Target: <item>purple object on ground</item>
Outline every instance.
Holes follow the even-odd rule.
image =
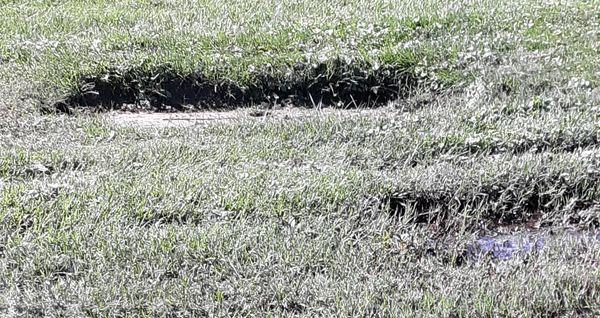
[[[497,243],[495,244],[493,254],[492,252],[493,257],[499,259],[503,260],[507,260],[513,257],[513,254],[518,251],[518,249],[512,241],[508,240],[505,241],[505,242],[501,244]]]
[[[525,242],[522,247],[523,251],[523,252],[527,253],[531,252],[532,248],[531,243],[529,241],[525,241]]]
[[[469,257],[473,259],[480,259],[488,255],[495,259],[503,260],[507,260],[519,255],[524,255],[533,252],[539,253],[545,246],[545,238],[539,238],[534,241],[527,239],[521,240],[509,239],[502,241],[497,241],[490,237],[482,237],[472,244],[467,245],[467,249],[466,252]]]
[[[483,237],[477,241],[477,243],[479,247],[482,252],[486,253],[490,251],[494,248],[495,242],[493,238],[485,237]]]
[[[539,252],[544,248],[545,244],[546,243],[544,238],[540,238],[536,240],[535,245],[535,251],[538,252]]]
[[[514,243],[512,242],[514,241],[507,240],[503,243],[502,247],[506,249],[516,249],[516,247]]]
[[[507,260],[513,257],[513,251],[509,249],[505,249],[501,248],[501,249],[494,250],[493,254],[492,254],[494,258],[502,260]]]
[[[483,237],[478,239],[475,243],[467,245],[467,254],[472,258],[479,258],[489,253],[493,250],[495,243],[494,238],[487,237]]]

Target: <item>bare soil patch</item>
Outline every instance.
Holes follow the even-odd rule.
[[[120,126],[130,126],[146,128],[159,128],[203,126],[215,123],[228,123],[244,121],[267,121],[290,120],[313,117],[338,116],[344,117],[359,116],[390,116],[398,111],[388,108],[362,109],[340,109],[328,108],[318,109],[312,108],[284,107],[286,108],[264,110],[260,109],[239,109],[224,111],[204,111],[183,113],[183,112],[166,113],[152,112],[141,112],[137,113],[127,112],[110,112],[105,115],[110,121]]]

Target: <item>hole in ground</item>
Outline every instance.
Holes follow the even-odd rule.
[[[196,109],[235,108],[253,104],[290,105],[309,107],[317,105],[333,106],[345,108],[384,105],[405,95],[417,82],[409,67],[389,67],[372,70],[348,66],[339,61],[331,63],[323,63],[309,70],[299,70],[297,75],[277,77],[265,74],[257,76],[251,85],[241,86],[228,80],[211,80],[199,73],[182,76],[165,67],[152,72],[135,70],[121,72],[114,70],[101,74],[82,77],[79,82],[77,91],[64,100],[54,104],[54,110],[65,111],[74,107],[92,108],[98,110],[125,109],[133,104],[135,108],[156,111],[176,111]]]
[[[419,192],[407,191],[387,196],[381,200],[389,210],[390,215],[395,218],[406,218],[411,222],[419,224],[436,224],[445,228],[450,228],[463,220],[458,220],[454,218],[468,214],[473,214],[472,220],[467,220],[467,227],[475,226],[477,222],[482,221],[488,222],[491,227],[499,227],[521,225],[536,227],[544,225],[551,225],[552,220],[544,221],[537,225],[532,224],[538,216],[558,211],[564,211],[567,223],[582,225],[583,221],[590,226],[597,226],[600,219],[596,217],[583,217],[577,213],[598,207],[594,187],[584,180],[577,184],[566,183],[562,176],[556,175],[532,184],[483,186],[475,191],[461,194],[447,191],[439,191]]]

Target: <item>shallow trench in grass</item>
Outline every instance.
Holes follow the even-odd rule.
[[[250,84],[242,85],[227,79],[210,79],[200,73],[182,75],[167,69],[159,69],[151,72],[138,70],[120,71],[112,70],[99,74],[82,76],[78,81],[77,89],[60,101],[53,103],[48,111],[68,112],[73,108],[88,108],[96,111],[115,110],[179,111],[209,109],[230,109],[253,105],[288,105],[310,107],[320,105],[340,108],[377,107],[406,95],[418,82],[410,67],[382,67],[376,70],[365,69],[357,66],[344,66],[338,60],[331,63],[323,63],[309,70],[302,69],[296,74],[290,76],[258,75]]]
[[[356,209],[365,211],[365,217],[369,218],[379,214],[385,214],[392,222],[401,222],[437,228],[436,232],[443,235],[455,233],[465,229],[476,232],[480,230],[489,231],[512,229],[518,230],[560,227],[566,226],[582,229],[580,230],[600,228],[600,203],[598,197],[600,175],[593,173],[576,180],[570,180],[561,174],[556,173],[536,178],[523,178],[504,182],[496,180],[481,184],[473,184],[467,187],[449,187],[443,186],[424,189],[415,188],[409,184],[402,185],[393,192],[376,197],[367,196],[357,205],[349,203],[348,208],[352,210]],[[206,215],[193,213],[194,206],[177,211],[169,211],[165,213],[158,210],[133,216],[135,223],[148,225],[155,224],[198,224],[206,221]],[[237,206],[228,204],[219,205],[219,209],[224,215],[215,217],[236,218],[247,214],[269,215],[264,213],[275,203],[265,197],[264,205]],[[314,202],[288,202],[290,211],[299,211],[309,207],[314,210],[326,209],[333,203],[326,200]]]
[[[579,193],[579,186],[567,186],[559,190],[553,191],[533,186],[534,191],[522,195],[507,188],[485,189],[475,195],[438,192],[439,193],[395,193],[380,199],[388,207],[388,211],[393,218],[403,218],[417,224],[435,224],[444,228],[460,227],[465,225],[469,228],[475,228],[484,224],[487,229],[530,228],[551,227],[555,225],[565,225],[597,228],[600,224],[600,220],[597,215],[600,207],[592,198],[577,198],[584,193]],[[558,224],[557,219],[543,219],[542,216],[552,214],[557,211],[563,211],[568,218],[561,220],[567,224]],[[474,217],[466,224],[460,224],[466,220],[456,219],[466,213]]]

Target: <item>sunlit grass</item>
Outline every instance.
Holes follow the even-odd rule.
[[[0,274],[0,316],[361,316],[397,317],[596,316],[600,313],[600,237],[598,233],[600,181],[600,99],[597,1],[327,1],[212,0],[198,1],[0,1]],[[380,86],[408,74],[404,95],[376,104],[381,108],[323,112],[313,116],[264,116],[185,127],[124,126],[108,114],[43,115],[38,111],[81,91],[99,90],[89,84],[107,82],[114,89],[137,94],[140,106],[153,94],[171,94],[165,81],[200,80],[208,86],[238,88],[242,97],[262,90],[269,94],[288,85],[328,84],[331,78]],[[546,243],[538,252],[505,257],[470,257],[470,247],[485,236],[499,243],[519,238]],[[278,114],[282,101],[269,99],[267,105],[241,105]],[[529,226],[540,215],[538,230]],[[293,115],[297,108],[284,108]]]

